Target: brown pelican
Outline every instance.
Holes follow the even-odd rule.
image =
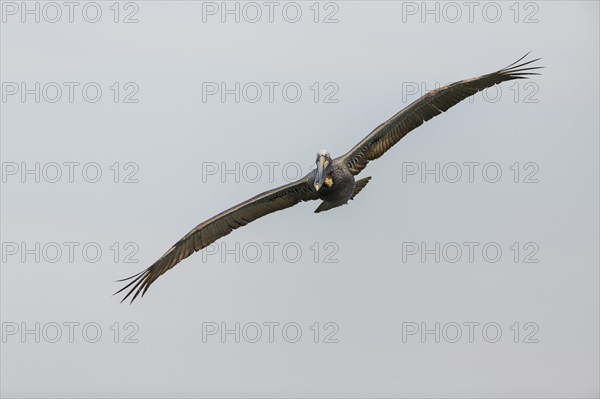
[[[195,252],[201,250],[240,227],[268,214],[291,207],[303,201],[323,200],[314,212],[323,212],[343,205],[356,197],[372,177],[355,180],[356,176],[366,167],[369,161],[379,158],[396,143],[412,130],[472,95],[496,84],[516,79],[526,79],[530,75],[538,75],[535,70],[543,67],[529,65],[540,59],[521,62],[529,53],[512,64],[495,72],[449,84],[426,94],[406,107],[376,128],[346,154],[333,159],[328,151],[322,150],[316,154],[316,169],[297,181],[263,193],[222,212],[198,225],[171,247],[164,255],[148,268],[133,276],[119,281],[132,280],[115,295],[131,287],[122,302],[134,293],[131,302],[141,293],[142,297],[153,282],[164,273]]]

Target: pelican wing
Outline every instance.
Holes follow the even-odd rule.
[[[222,237],[226,236],[234,230],[268,214],[291,207],[302,201],[307,201],[317,199],[317,195],[312,184],[313,176],[309,174],[300,180],[260,194],[215,216],[208,220],[198,225],[171,247],[164,255],[148,268],[133,276],[119,281],[133,280],[115,294],[131,288],[121,302],[133,294],[131,302],[141,293],[143,296],[151,284],[161,275],[195,252],[201,250]]]
[[[412,103],[380,125],[346,154],[341,157],[352,173],[356,175],[366,167],[367,163],[380,157],[408,133],[422,124],[476,93],[501,82],[517,79],[523,79],[531,75],[539,75],[532,71],[543,67],[535,66],[527,66],[540,58],[520,63],[529,53],[512,64],[495,72],[485,75],[452,83],[428,93]]]

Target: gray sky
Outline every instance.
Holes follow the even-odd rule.
[[[384,397],[598,397],[599,231],[599,80],[599,11],[597,2],[511,2],[439,3],[347,1],[323,3],[228,3],[229,15],[219,2],[125,2],[77,3],[73,8],[30,2],[26,13],[19,2],[2,2],[1,55],[2,266],[1,271],[1,394],[5,397],[379,396]],[[234,232],[166,273],[131,307],[110,295],[122,286],[113,282],[148,267],[193,226],[226,208],[308,171],[318,150],[326,147],[335,157],[344,153],[376,126],[436,85],[484,74],[508,65],[530,50],[546,69],[531,81],[507,82],[455,107],[417,129],[359,175],[374,178],[351,204],[316,216],[317,201],[268,216]]]

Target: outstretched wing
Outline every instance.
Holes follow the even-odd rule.
[[[340,157],[346,164],[352,173],[356,175],[365,168],[368,162],[381,156],[408,133],[422,124],[476,93],[501,82],[517,79],[523,79],[531,75],[540,74],[530,71],[542,68],[538,66],[528,66],[541,58],[519,63],[530,53],[528,53],[512,64],[502,69],[492,73],[474,78],[456,82],[427,93],[380,125],[346,154]]]
[[[141,293],[143,296],[151,284],[161,275],[195,252],[201,250],[222,237],[226,236],[234,230],[268,214],[291,207],[302,201],[307,201],[317,199],[317,195],[312,183],[312,175],[310,174],[299,181],[262,193],[213,217],[197,226],[176,243],[159,259],[152,265],[145,270],[133,276],[119,281],[132,280],[124,287],[118,291],[115,295],[131,287],[122,302],[134,293],[131,302]]]

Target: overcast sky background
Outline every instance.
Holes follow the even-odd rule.
[[[1,49],[2,266],[1,271],[1,395],[7,397],[369,396],[392,397],[596,397],[599,393],[599,173],[599,10],[597,2],[479,2],[469,22],[469,8],[458,2],[462,15],[438,3],[439,14],[422,14],[421,3],[346,1],[319,4],[316,24],[314,2],[298,2],[302,15],[297,23],[286,22],[279,2],[270,24],[266,5],[257,23],[252,8],[236,23],[233,16],[206,13],[222,3],[141,1],[120,6],[116,24],[113,2],[101,2],[100,22],[90,24],[81,15],[86,2],[80,3],[70,24],[66,6],[61,21],[50,23],[55,11],[47,8],[37,24],[29,14],[22,23],[19,3],[2,2]],[[529,52],[547,69],[530,84],[510,82],[455,107],[417,129],[360,174],[374,178],[351,204],[316,216],[317,201],[264,217],[218,241],[241,256],[193,255],[159,279],[142,299],[131,306],[110,295],[122,285],[113,282],[148,267],[192,227],[226,208],[286,181],[283,166],[288,161],[308,172],[317,151],[325,147],[336,157],[418,96],[413,90],[493,72]],[[236,104],[233,95],[202,95],[221,84],[252,83]],[[233,334],[202,336],[208,327],[224,323],[230,329],[247,326],[238,344]],[[437,263],[433,255],[409,254],[412,243],[448,248]],[[95,104],[82,98],[81,87],[95,81],[103,90]],[[240,161],[240,177],[202,174],[215,165],[232,168]],[[82,177],[82,164],[98,164],[103,174],[96,184]],[[31,88],[40,81],[40,103],[31,95],[11,94],[23,81]],[[438,164],[446,171],[438,183],[429,174],[422,183],[420,169]],[[296,103],[284,98],[281,88],[291,82],[303,92]],[[485,259],[482,248],[487,242],[503,251],[497,262]],[[257,180],[250,167],[276,161],[272,183],[264,166]],[[293,344],[294,330],[282,336],[285,323],[302,328],[302,336]],[[22,166],[33,168],[40,164],[40,183],[33,174],[22,175]],[[440,323],[439,344],[432,333],[421,337],[421,327],[433,329]],[[465,162],[479,163],[470,183]],[[262,337],[253,344],[253,323],[262,326]],[[478,243],[471,263],[464,242]],[[62,178],[52,184],[55,162],[62,166]],[[450,242],[462,246],[462,256],[454,260]],[[78,162],[72,183],[65,162]],[[76,82],[72,104],[64,82]],[[273,102],[269,102],[266,82],[275,82]],[[479,323],[470,342],[466,322]],[[53,86],[55,81],[64,91],[55,104]],[[270,343],[267,322],[279,323]],[[454,172],[456,163],[462,166],[462,176],[453,184]],[[65,242],[77,242],[71,262]],[[503,172],[497,183],[487,182],[498,168]],[[97,262],[89,260],[97,246],[103,251]],[[502,330],[498,339],[494,329],[481,330],[488,322]],[[265,243],[277,243],[271,260]],[[253,104],[256,84],[265,90]],[[295,19],[293,6],[288,5],[286,18]],[[67,323],[77,323],[71,340]],[[87,260],[81,252],[85,244],[91,248]],[[122,23],[129,13],[138,23]],[[63,252],[53,263],[57,244]],[[457,325],[463,334],[453,343]],[[22,243],[34,252],[24,256]],[[124,262],[127,253],[138,263]]]

